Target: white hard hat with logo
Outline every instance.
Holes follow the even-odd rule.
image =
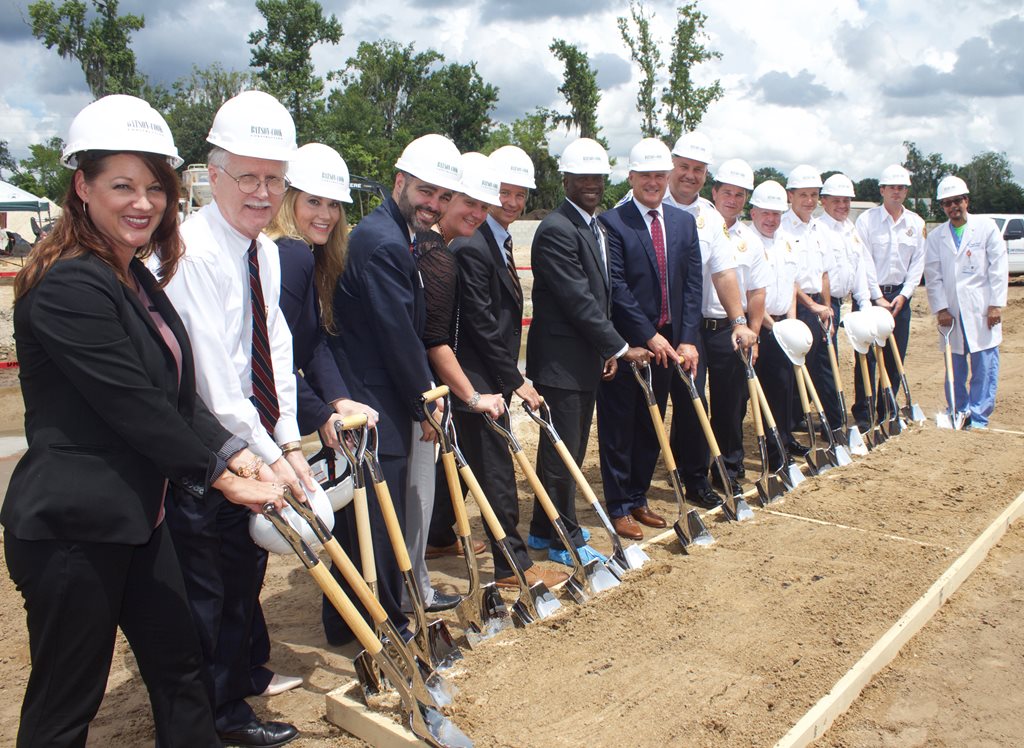
[[[604,147],[595,140],[588,138],[579,138],[568,145],[563,152],[559,162],[559,170],[563,173],[579,175],[609,175],[611,171],[608,155]]]
[[[660,140],[655,138],[644,138],[632,147],[629,156],[629,171],[636,172],[667,172],[673,169],[670,149]]]
[[[271,522],[264,515],[252,513],[249,519],[249,535],[256,545],[272,553],[289,555],[295,551]],[[330,500],[322,487],[317,483],[314,492],[307,491],[306,496],[314,512],[323,522],[329,531],[334,526],[334,512]],[[321,544],[309,524],[293,509],[287,505],[280,512],[283,519],[300,534],[304,542],[314,551],[320,548]]]
[[[787,190],[810,188],[816,188],[820,189],[822,185],[820,174],[814,167],[806,164],[802,164],[793,168],[788,176],[786,187]]]
[[[898,164],[893,164],[888,166],[883,170],[879,179],[879,186],[911,186],[911,181],[909,170]]]
[[[477,152],[469,152],[462,155],[460,159],[460,164],[462,172],[460,192],[476,200],[495,206],[500,206],[500,179],[487,156]]]
[[[788,209],[788,201],[785,189],[777,182],[773,180],[766,180],[758,185],[753,191],[750,198],[750,202],[752,206],[771,211],[784,212]]]
[[[318,143],[311,143],[300,147],[289,163],[287,174],[288,182],[294,187],[311,195],[344,202],[352,202],[350,187],[349,170],[343,158],[331,147]]]
[[[849,312],[844,316],[842,324],[853,347],[857,353],[867,354],[875,338],[875,324],[871,314],[866,310]]]
[[[825,180],[820,191],[822,196],[832,196],[853,198],[855,194],[854,186],[851,180],[846,176],[842,174],[833,174]]]
[[[749,191],[754,189],[754,174],[752,169],[748,163],[741,159],[730,159],[723,162],[714,173],[714,181],[725,184],[736,186]]]
[[[950,175],[943,178],[938,184],[936,198],[940,200],[961,196],[969,194],[969,190],[964,180],[958,177]]]
[[[172,168],[176,168],[183,163],[174,144],[172,133],[163,117],[145,101],[137,97],[125,95],[109,95],[91,103],[79,112],[71,123],[67,142],[62,152],[61,165],[74,170],[78,165],[77,154],[86,151],[135,151],[165,156]]]
[[[695,131],[683,134],[676,142],[671,151],[672,155],[690,159],[707,164],[712,164],[712,145],[710,139],[702,133]]]
[[[885,346],[889,337],[893,332],[895,327],[895,321],[893,316],[890,311],[881,306],[873,305],[862,311],[864,311],[870,315],[873,325],[874,343],[879,346]]]
[[[454,142],[440,134],[428,134],[415,139],[407,145],[396,162],[395,167],[427,183],[447,190],[462,191],[461,180],[460,154]]]
[[[522,149],[513,145],[507,145],[497,149],[488,156],[492,163],[492,167],[497,172],[501,182],[530,189],[536,189],[534,164],[528,154]]]
[[[296,153],[296,133],[294,123],[290,113],[276,98],[262,91],[249,90],[242,92],[225,102],[218,110],[207,138],[208,142],[238,156],[280,161],[289,161]]]
[[[785,355],[794,365],[803,366],[807,354],[813,343],[813,336],[808,326],[801,320],[787,318],[774,323],[772,332]]]

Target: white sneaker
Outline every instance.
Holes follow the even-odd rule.
[[[296,676],[291,676],[274,673],[267,687],[260,695],[263,696],[275,696],[297,687],[303,684],[303,678]]]

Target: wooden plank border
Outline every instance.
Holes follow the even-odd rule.
[[[330,692],[326,696],[326,720],[376,748],[426,748],[426,744],[402,725],[395,722],[390,715],[373,711],[362,702],[347,695],[357,682],[353,680],[346,683]]]

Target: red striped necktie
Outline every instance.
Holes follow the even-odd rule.
[[[658,211],[653,209],[648,211],[652,219],[651,230],[652,242],[654,247],[661,294],[661,300],[659,316],[657,324],[658,328],[662,327],[670,321],[670,316],[668,296],[667,259],[664,235]]]
[[[280,416],[279,402],[276,390],[267,324],[267,312],[260,275],[257,242],[253,240],[248,251],[249,284],[252,313],[252,333],[251,362],[253,394],[251,400],[257,410],[262,424],[269,434],[273,436],[275,426]]]

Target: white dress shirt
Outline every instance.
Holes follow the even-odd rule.
[[[663,203],[680,208],[694,217],[696,224],[702,259],[702,316],[724,318],[726,314],[720,303],[710,276],[723,271],[734,270],[737,266],[737,261],[724,219],[711,202],[699,196],[691,205],[681,205],[672,198],[671,193],[667,191]],[[714,309],[723,309],[717,314]]]
[[[765,313],[774,317],[786,315],[793,304],[798,266],[798,256],[790,237],[780,228],[773,237],[766,237],[752,227],[750,228],[762,242],[765,264],[769,274],[769,282],[766,288]]]
[[[831,259],[824,249],[820,240],[817,219],[813,218],[805,223],[791,208],[782,217],[780,228],[789,238],[797,255],[799,268],[797,280],[802,291],[809,295],[820,294],[823,286],[823,274],[830,271]]]
[[[280,260],[276,244],[261,233],[257,240],[260,274],[267,311],[267,323],[280,415],[272,436],[262,426],[257,410],[249,399],[252,394],[251,352],[252,323],[247,252],[251,241],[229,225],[214,201],[191,216],[180,228],[186,249],[175,274],[165,290],[183,321],[190,338],[195,360],[197,392],[225,429],[248,442],[251,449],[268,464],[275,462],[283,454],[278,445],[300,439],[296,418],[297,396],[293,365],[291,332],[279,308],[281,284]]]
[[[748,292],[768,287],[771,280],[771,272],[765,263],[763,244],[757,232],[737,219],[727,230],[733,251],[733,259],[736,264],[736,273],[743,310],[747,312]],[[708,317],[724,318],[728,315],[712,287],[712,299],[708,309]]]
[[[900,294],[909,300],[921,280],[925,259],[925,222],[915,213],[905,209],[895,222],[884,206],[879,205],[866,211],[858,217],[855,226],[870,261],[866,266],[868,289],[872,299],[882,298],[881,286],[901,286]]]
[[[868,261],[863,246],[852,222],[848,218],[841,223],[825,213],[818,218],[819,238],[824,248],[831,256],[831,268],[829,272],[830,293],[833,298],[844,299],[851,294],[861,309],[870,306],[870,295],[868,291],[866,267]]]

